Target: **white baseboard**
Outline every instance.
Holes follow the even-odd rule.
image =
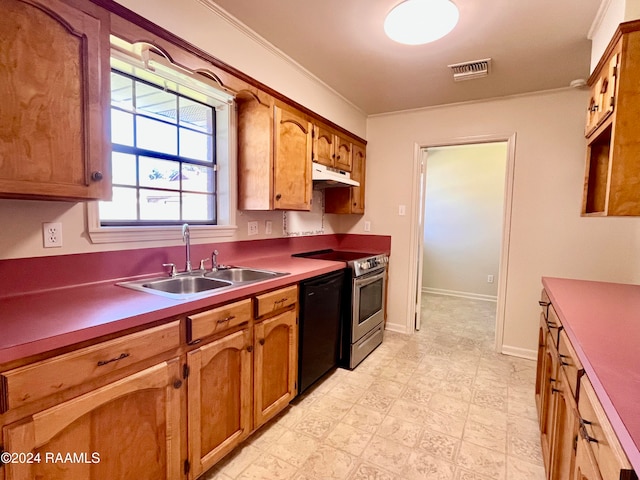
[[[494,296],[481,294],[441,289],[430,288],[428,287],[423,287],[421,292],[425,293],[452,296],[484,301],[497,302],[497,296]]]
[[[410,333],[406,331],[406,326],[401,324],[387,323],[386,322],[384,329],[392,332],[404,334]]]
[[[523,349],[523,348],[504,345],[502,347],[501,353],[508,355],[536,361],[537,357],[537,351],[535,350]]]

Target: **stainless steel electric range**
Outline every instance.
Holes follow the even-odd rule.
[[[344,283],[340,353],[340,365],[346,368],[353,369],[383,342],[384,329],[386,272],[389,258],[386,254],[370,254],[362,252],[357,252],[333,250],[323,250],[294,255],[309,258],[347,262],[346,272],[347,278]]]

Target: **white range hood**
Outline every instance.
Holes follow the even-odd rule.
[[[359,182],[351,179],[349,172],[331,168],[315,162],[312,162],[312,173],[313,187],[317,189],[337,187],[346,187],[359,186]]]

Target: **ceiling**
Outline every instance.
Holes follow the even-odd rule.
[[[589,77],[591,41],[586,37],[602,0],[453,0],[460,10],[460,22],[450,34],[430,44],[415,46],[401,45],[387,38],[383,31],[384,16],[401,0],[213,0],[217,4],[368,114],[388,112],[566,87],[575,79]],[[492,58],[490,76],[455,83],[448,65],[485,58]]]

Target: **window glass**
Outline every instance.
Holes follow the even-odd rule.
[[[216,225],[216,191],[215,110],[213,106],[182,96],[166,86],[175,84],[159,82],[149,83],[128,73],[111,70],[112,163],[113,199],[109,202],[100,202],[99,209],[101,226],[166,225],[186,222]]]

